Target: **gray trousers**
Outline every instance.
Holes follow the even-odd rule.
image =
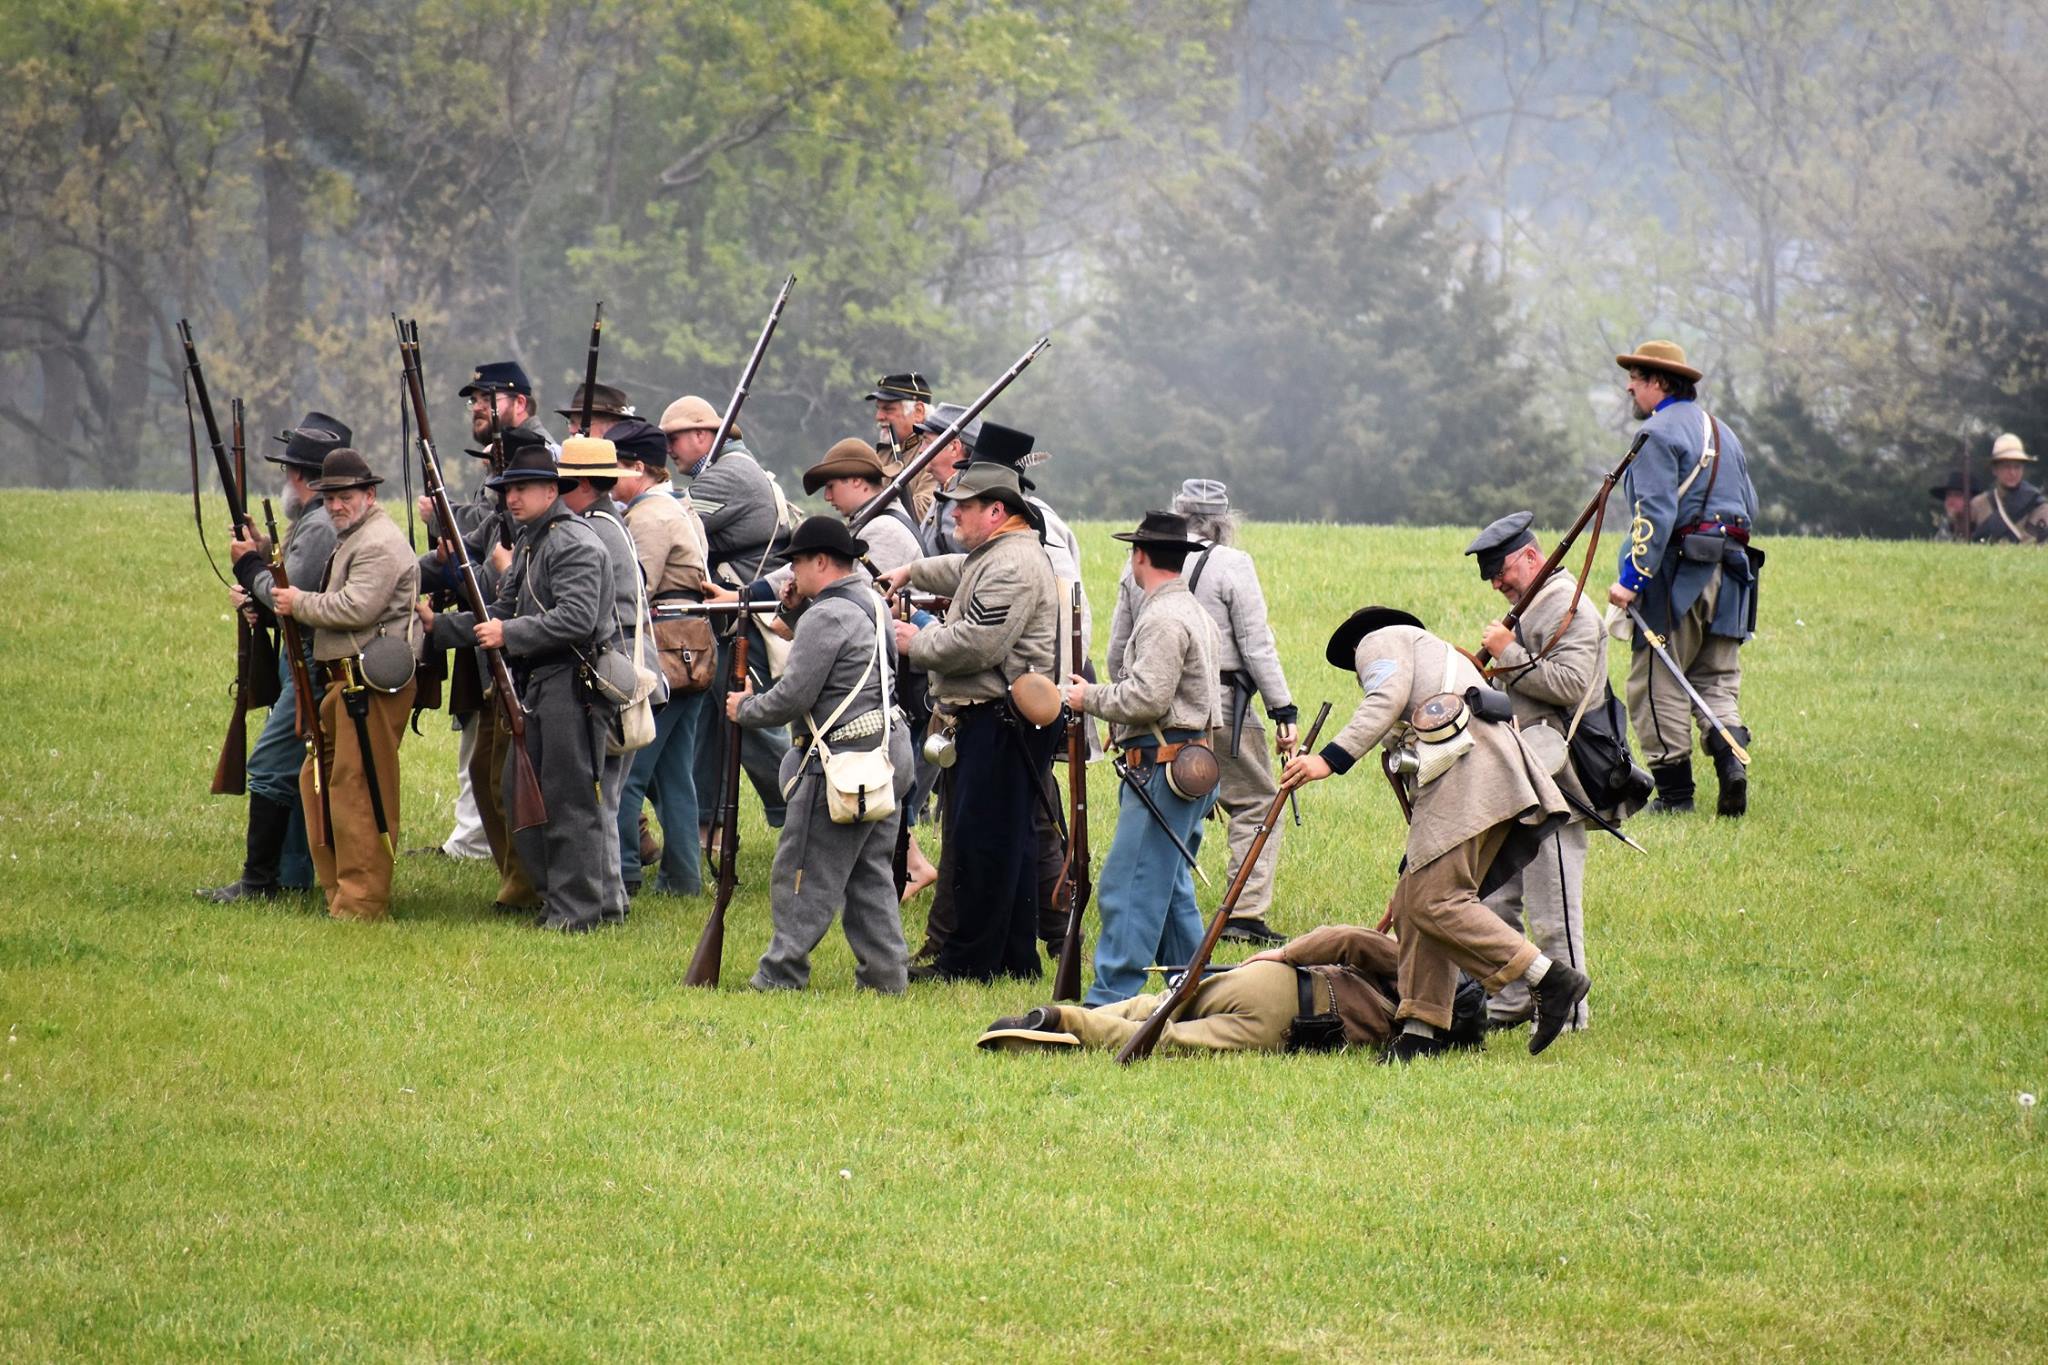
[[[1266,730],[1254,707],[1247,710],[1236,757],[1231,756],[1231,729],[1228,723],[1212,731],[1209,738],[1219,763],[1220,773],[1216,804],[1227,820],[1228,866],[1223,885],[1232,885],[1255,837],[1257,827],[1278,792]],[[1265,919],[1271,904],[1273,876],[1283,835],[1284,820],[1274,827],[1233,911],[1233,918]]]
[[[627,776],[635,754],[625,753],[604,757],[601,784],[601,813],[607,830],[616,831],[620,821],[621,804]],[[621,921],[626,918],[630,905],[623,878],[623,850],[617,838],[607,838],[603,887],[608,899],[606,917]],[[607,725],[604,732],[608,735],[611,727]]]
[[[787,816],[776,847],[771,880],[772,939],[749,983],[756,990],[803,989],[810,979],[810,954],[822,940],[837,912],[856,960],[856,984],[888,994],[902,993],[907,987],[908,954],[902,928],[893,864],[897,834],[913,779],[910,738],[904,727],[894,727],[890,743],[898,810],[880,821],[843,825],[830,821],[823,778],[815,761],[804,763],[805,749],[792,749],[783,766],[784,781],[802,764],[802,774],[787,799]]]
[[[1574,819],[1544,840],[1533,859],[1484,901],[1512,929],[1525,933],[1548,958],[1587,972],[1583,931],[1583,882],[1587,843],[1586,826]],[[1516,978],[1489,999],[1489,1019],[1502,1025],[1524,1021],[1534,1014],[1533,998],[1526,983]],[[1591,1022],[1587,1003],[1582,1000],[1577,1007],[1570,1027],[1585,1028]]]
[[[1712,726],[1700,720],[1684,690],[1646,643],[1633,649],[1626,686],[1626,699],[1631,722],[1647,763],[1653,767],[1689,762],[1696,724],[1703,739],[1713,733]],[[1699,598],[1673,621],[1665,647],[1723,725],[1739,726],[1740,640],[1708,633],[1723,578],[1718,569]],[[1650,622],[1661,631],[1663,623]]]
[[[549,816],[542,825],[514,833],[518,855],[542,900],[549,923],[556,925],[595,923],[625,899],[617,882],[618,860],[616,812],[608,813],[600,790],[605,768],[605,725],[601,708],[587,708],[579,696],[573,665],[554,664],[535,671],[520,690],[529,712],[525,725],[525,742]],[[508,758],[502,779],[508,823],[512,809],[512,764]]]

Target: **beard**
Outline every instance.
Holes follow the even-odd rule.
[[[310,499],[299,492],[288,478],[281,487],[280,496],[288,520],[295,521],[301,517],[309,505]]]
[[[1651,410],[1631,398],[1631,404],[1634,420],[1646,420],[1651,414]]]

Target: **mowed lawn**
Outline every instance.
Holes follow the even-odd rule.
[[[1515,1034],[1480,1055],[1392,1070],[1367,1057],[1160,1059],[1124,1070],[1105,1056],[989,1056],[970,1045],[988,1019],[1041,1001],[1044,989],[920,987],[904,1000],[858,995],[836,931],[805,996],[760,998],[738,988],[766,937],[769,840],[751,800],[722,992],[679,985],[707,902],[646,898],[625,929],[564,941],[494,917],[484,868],[404,860],[390,924],[335,925],[304,904],[219,908],[190,895],[238,869],[244,804],[206,794],[226,717],[233,632],[178,497],[12,493],[0,524],[0,1253],[0,1359],[175,1357],[1085,1359],[2041,1358],[2048,1350],[2048,1119],[2022,1097],[2047,1092],[2048,728],[2037,693],[2048,628],[2048,554],[1822,540],[1771,542],[1759,637],[1743,652],[1756,763],[1750,817],[1634,821],[1648,857],[1596,838],[1588,879],[1593,1028],[1532,1060]],[[1459,553],[1470,529],[1251,528],[1304,719],[1323,698],[1347,714],[1357,683],[1321,661],[1329,627],[1359,603],[1399,603],[1468,645],[1500,606]],[[1399,813],[1368,764],[1308,792],[1279,869],[1281,927],[1377,920],[1399,855]],[[447,830],[456,737],[430,717],[405,746],[404,844],[437,842]],[[1085,526],[1099,643],[1106,636],[1119,545]],[[1113,780],[1097,769],[1095,849],[1108,849]],[[1205,911],[1221,896],[1221,839],[1210,841]]]

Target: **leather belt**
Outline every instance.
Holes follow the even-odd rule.
[[[1742,527],[1715,521],[1705,521],[1681,528],[1674,535],[1681,538],[1688,535],[1704,533],[1725,535],[1740,544],[1747,544],[1750,539],[1750,531]]]
[[[1160,745],[1126,748],[1121,751],[1125,766],[1135,772],[1152,766],[1171,763],[1187,744],[1195,741],[1187,741]]]

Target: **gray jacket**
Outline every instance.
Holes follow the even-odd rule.
[[[738,723],[753,729],[789,724],[799,743],[809,741],[811,731],[803,718],[807,713],[821,728],[859,684],[860,690],[832,725],[836,728],[890,703],[895,667],[893,629],[884,628],[881,662],[876,663],[876,611],[882,600],[869,585],[868,572],[863,568],[836,581],[805,606],[798,616],[794,638],[781,675],[768,690],[740,701]],[[832,749],[874,749],[882,743],[879,734],[832,743]]]
[[[730,562],[733,575],[740,584],[757,578],[770,551],[778,549],[784,540],[775,490],[768,476],[750,452],[737,441],[728,441],[722,453],[699,464],[690,474],[689,498],[702,523],[708,546],[709,569],[715,575]]]
[[[1027,671],[1050,675],[1056,653],[1060,614],[1054,575],[1036,535],[1027,528],[997,534],[968,554],[919,559],[910,567],[911,586],[953,599],[943,622],[916,633],[907,652],[908,665],[931,674],[932,693],[943,702],[980,702],[1006,697],[1009,683]]]
[[[1600,609],[1579,593],[1573,576],[1559,571],[1544,585],[1515,628],[1515,641],[1493,660],[1517,718],[1523,725],[1546,724],[1564,733],[1583,698],[1607,672],[1606,641]],[[1575,596],[1579,607],[1555,648],[1538,662],[1532,659],[1556,635]]]
[[[1217,670],[1247,674],[1271,716],[1292,711],[1293,702],[1278,655],[1257,570],[1251,555],[1234,547],[1215,545],[1187,558],[1182,575],[1196,601],[1206,608],[1218,630]],[[1137,614],[1137,602],[1142,596],[1126,567],[1121,579],[1106,655],[1110,678],[1121,676],[1124,656]]]
[[[597,534],[606,552],[612,587],[610,605],[617,628],[610,638],[611,646],[625,652],[632,649],[635,621],[645,599],[642,571],[635,543],[610,498],[602,498],[582,517]],[[639,627],[640,653],[639,664],[661,678],[662,672],[650,619],[642,618]],[[655,700],[665,704],[667,692],[665,679],[656,687]]]
[[[505,654],[532,667],[572,662],[572,650],[586,650],[611,637],[613,627],[608,609],[614,584],[606,550],[590,523],[558,500],[537,522],[523,528],[514,546],[512,562],[491,605],[491,617],[504,621]],[[435,618],[435,645],[474,646],[474,616],[451,611]]]
[[[337,536],[323,500],[316,498],[286,529],[283,541],[284,566],[290,583],[296,588],[318,591],[320,578],[336,548]],[[273,573],[261,557],[251,555],[246,575],[241,564],[236,565],[238,582],[265,608],[275,612],[272,592],[276,585]]]
[[[1174,578],[1143,595],[1131,633],[1122,676],[1115,683],[1087,685],[1084,695],[1084,710],[1113,722],[1117,741],[1149,735],[1153,727],[1208,732],[1221,724],[1216,625],[1188,591],[1184,578]]]

